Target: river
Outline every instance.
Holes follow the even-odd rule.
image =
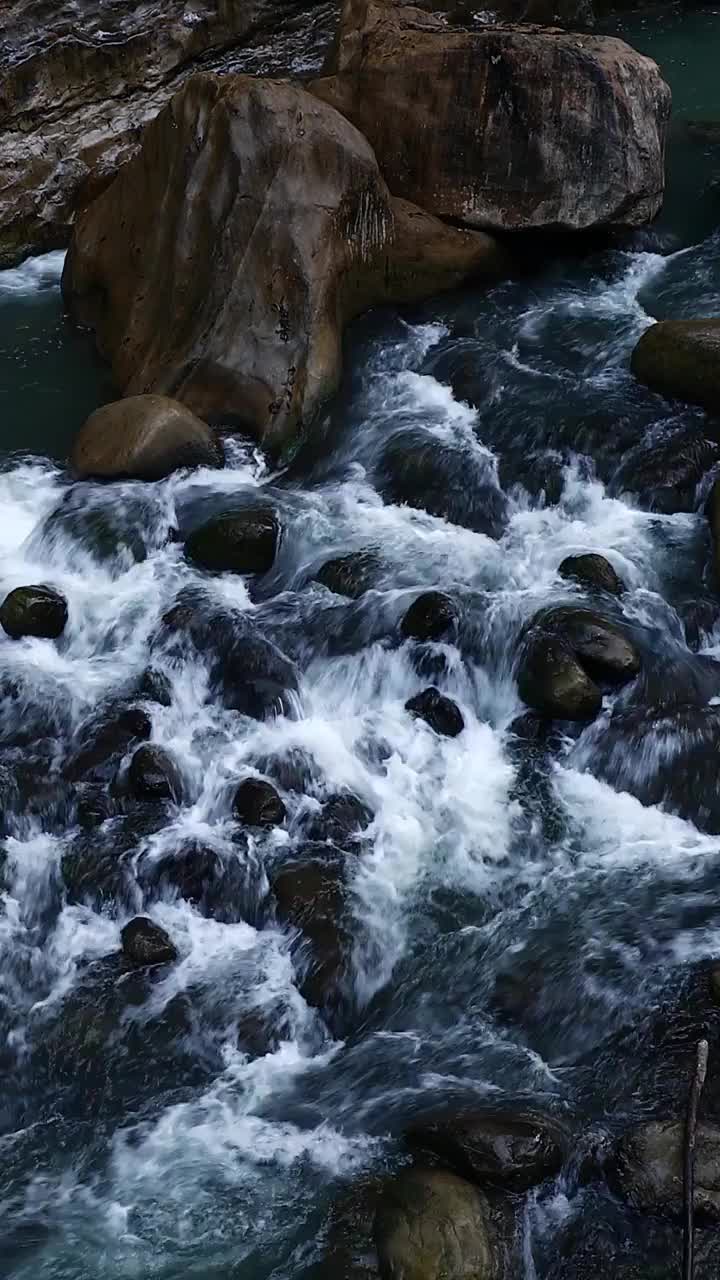
[[[421,1109],[450,1100],[545,1108],[569,1125],[577,1151],[571,1169],[520,1207],[522,1280],[677,1275],[678,1228],[631,1213],[589,1169],[611,1135],[635,1119],[681,1110],[693,1046],[701,1031],[719,1029],[696,976],[720,951],[720,837],[623,790],[638,744],[624,744],[615,778],[603,752],[603,724],[565,735],[548,770],[524,767],[509,727],[522,709],[512,671],[518,633],[540,607],[582,598],[556,571],[566,554],[599,550],[627,584],[621,610],[645,644],[647,702],[695,676],[697,652],[720,659],[720,612],[702,506],[709,482],[685,463],[701,440],[706,471],[720,458],[720,435],[698,410],[671,405],[633,382],[628,366],[631,347],[654,318],[720,314],[720,149],[687,133],[685,120],[720,120],[719,11],[635,15],[612,27],[659,61],[675,93],[667,203],[657,226],[611,249],[547,262],[531,275],[484,292],[469,289],[404,313],[376,312],[352,327],[343,386],[320,441],[276,474],[250,445],[232,442],[226,470],[178,474],[157,485],[83,486],[75,500],[62,459],[90,407],[112,394],[87,338],[64,321],[58,285],[63,255],[56,252],[0,274],[1,588],[46,581],[66,594],[71,618],[61,642],[1,640],[0,724],[5,861],[0,873],[0,1207],[3,1278],[304,1280],[336,1274],[323,1263],[335,1204],[359,1181],[402,1162],[401,1131]],[[350,999],[329,1026],[294,983],[292,935],[264,913],[269,877],[302,847],[323,802],[347,792],[367,806],[369,827],[350,865],[347,895],[353,942]],[[126,699],[152,658],[171,684],[169,706],[147,703],[154,741],[171,749],[181,763],[185,798],[158,822],[109,821],[89,834],[79,829],[62,772],[71,734],[102,707]],[[240,611],[298,664],[299,692],[283,717],[249,721],[210,698],[204,658],[156,647],[162,616],[186,587],[202,588],[217,606]],[[154,979],[133,983],[114,967],[121,927],[137,907],[145,869],[193,842],[240,868],[242,908],[205,913],[170,889],[141,903],[175,940],[180,960]],[[284,534],[275,567],[253,591],[240,579],[209,580],[189,566],[174,535],[200,511],[259,494],[278,510]],[[398,620],[421,588],[449,591],[463,612],[457,643],[426,650],[398,640]],[[286,827],[242,840],[229,806],[234,780],[254,770],[275,778],[289,811]],[[452,521],[398,501],[398,473],[422,443],[447,481]],[[460,706],[467,727],[458,739],[439,739],[402,709],[430,674]],[[373,547],[372,589],[350,602],[311,580],[330,557]],[[62,877],[70,855],[105,864],[122,856],[133,893],[66,893]],[[718,1275],[718,1247],[702,1233],[698,1278]],[[501,537],[485,532],[494,510],[504,511]],[[711,1107],[720,1099],[717,1067],[708,1086]]]

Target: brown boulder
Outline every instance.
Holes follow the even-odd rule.
[[[420,298],[476,274],[496,275],[506,267],[505,255],[489,237],[442,226],[434,219],[391,199],[369,144],[347,120],[317,98],[288,83],[204,74],[193,77],[147,129],[140,153],[77,221],[63,280],[65,298],[73,313],[95,330],[100,349],[110,360],[115,381],[125,395],[152,392],[174,395],[203,418],[217,415],[252,432],[268,446],[282,448],[336,387],[340,372],[343,324],[371,304]]]
[[[118,169],[138,151],[143,130],[202,60],[205,67],[214,58],[221,64],[224,51],[262,30],[273,31],[313,4],[298,0],[228,0],[220,5],[214,0],[120,0],[99,4],[97,0],[2,0],[0,23],[0,265],[7,265],[30,252],[66,245],[75,213],[111,181]]]
[[[220,466],[224,456],[213,430],[181,404],[164,396],[139,395],[103,406],[90,415],[75,440],[70,461],[75,472],[83,478],[112,479],[123,477],[144,480],[159,480],[180,467]]]
[[[677,1217],[683,1212],[683,1164],[684,1122],[675,1120],[649,1121],[620,1138],[612,1171],[613,1178],[621,1193],[635,1209]],[[696,1140],[694,1203],[695,1211],[720,1223],[720,1126],[709,1123],[699,1123]]]
[[[370,140],[391,191],[438,215],[475,227],[506,230],[543,229],[583,230],[610,224],[641,225],[652,219],[660,208],[664,186],[664,147],[671,95],[655,63],[616,38],[573,34],[553,28],[500,25],[465,30],[448,27],[441,18],[391,0],[345,0],[336,47],[335,74],[314,82],[313,91],[345,113]]]
[[[463,1179],[443,1170],[410,1169],[402,1173],[382,1190],[375,1219],[375,1238],[381,1277],[385,1280],[494,1280],[502,1274],[501,1254],[487,1200],[477,1188]]]
[[[646,330],[632,353],[631,365],[634,375],[653,390],[665,396],[699,404],[712,412],[720,412],[720,318],[661,321]]]
[[[601,685],[620,686],[635,677],[640,669],[640,656],[619,626],[593,611],[564,606],[541,611],[532,621],[521,640],[518,681],[520,695],[528,706],[550,717],[580,721],[593,718],[602,709]]]

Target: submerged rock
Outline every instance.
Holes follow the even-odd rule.
[[[122,477],[148,481],[159,480],[180,468],[204,466],[217,467],[223,464],[223,451],[212,429],[177,401],[159,395],[138,395],[105,405],[90,415],[75,440],[70,459],[74,471],[82,478],[115,480]]]
[[[621,685],[634,677],[640,671],[640,659],[636,650],[617,626],[598,615],[586,610],[562,607],[541,612],[531,623],[522,640],[518,670],[518,684],[521,697],[531,707],[554,718],[573,720],[593,719],[603,705],[600,684]]]
[[[177,958],[177,950],[165,930],[147,917],[137,917],[126,923],[121,932],[122,951],[126,961],[135,966],[145,966],[170,963]]]
[[[350,793],[338,793],[328,797],[323,806],[321,812],[313,817],[307,832],[309,840],[319,842],[326,841],[340,847],[357,842],[362,833],[372,820],[372,812],[358,797]]]
[[[465,31],[450,27],[439,16],[389,0],[344,0],[336,45],[335,74],[313,83],[313,91],[347,115],[369,140],[391,190],[435,214],[470,226],[503,230],[583,230],[611,224],[641,225],[651,221],[661,206],[664,186],[664,147],[671,95],[655,63],[616,38],[562,32],[558,29],[486,24]]]
[[[425,721],[435,732],[442,736],[457,737],[464,729],[464,719],[460,710],[453,701],[441,693],[434,687],[430,687],[407,701],[404,707],[410,714]]]
[[[634,1208],[646,1212],[680,1217],[683,1210],[683,1152],[685,1127],[684,1122],[676,1120],[658,1120],[645,1123],[625,1134],[618,1143],[612,1171],[613,1180],[622,1194]],[[696,1213],[720,1223],[720,1125],[699,1121],[696,1137],[694,1205]]]
[[[68,611],[67,602],[61,593],[51,588],[43,586],[27,586],[16,588],[8,594],[0,607],[0,624],[8,636],[13,639],[29,637],[56,639],[63,633],[67,621]]]
[[[78,730],[75,749],[66,767],[66,776],[73,781],[100,780],[111,777],[120,761],[132,745],[149,738],[152,731],[152,724],[146,712],[136,707],[128,707],[91,717]]]
[[[196,841],[189,841],[176,850],[158,857],[144,857],[138,867],[138,878],[145,893],[153,900],[182,898],[206,916],[224,922],[233,923],[253,915],[254,902],[250,898],[246,863],[244,869],[238,850],[220,850]]]
[[[565,1159],[560,1126],[540,1115],[505,1112],[466,1111],[430,1117],[412,1126],[406,1133],[406,1140],[413,1151],[433,1155],[460,1175],[481,1185],[488,1184],[517,1192],[525,1191],[559,1172]]]
[[[114,184],[78,216],[63,278],[64,297],[72,313],[94,330],[122,394],[171,393],[204,419],[241,427],[276,452],[295,440],[339,382],[343,327],[353,316],[381,301],[408,301],[457,284],[471,275],[495,276],[506,269],[507,256],[489,237],[448,227],[390,197],[370,145],[346,118],[292,83],[241,76],[194,75],[145,131],[139,154],[121,170]]]
[[[309,944],[309,952],[299,954],[297,960],[300,970],[300,989],[308,1004],[317,1007],[336,1008],[342,999],[342,987],[349,941],[345,920],[344,873],[341,860],[322,857],[295,863],[281,870],[273,879],[272,888],[279,920],[298,929]]]
[[[439,440],[426,431],[414,429],[397,433],[389,442],[382,455],[378,485],[386,501],[417,509],[493,538],[501,536],[507,517],[507,500],[499,485],[493,456],[464,445]]]
[[[134,752],[128,771],[128,781],[131,792],[138,800],[171,800],[178,805],[182,800],[182,779],[176,762],[166,750],[156,745],[144,744]]]
[[[648,328],[633,351],[631,361],[632,371],[637,378],[662,395],[698,404],[713,412],[720,410],[720,318],[685,320],[664,320]]]
[[[604,556],[594,553],[587,553],[566,557],[561,563],[558,569],[559,575],[591,590],[601,590],[613,595],[621,595],[624,589],[623,584],[611,563]]]
[[[261,574],[269,571],[274,563],[280,531],[280,527],[275,513],[268,508],[255,508],[226,513],[205,523],[191,534],[185,544],[186,555],[198,566],[216,572],[226,571],[241,574]]]
[[[315,580],[332,592],[356,600],[371,587],[379,566],[379,556],[372,548],[327,561],[316,574]]]
[[[286,809],[283,801],[273,786],[265,780],[257,778],[249,778],[240,784],[235,794],[233,806],[236,817],[251,826],[262,827],[282,826],[286,815]]]
[[[443,639],[453,632],[457,624],[457,609],[452,599],[444,593],[437,591],[430,591],[422,594],[415,599],[403,617],[400,628],[403,636],[421,641],[437,641]]]
[[[451,1173],[441,1170],[418,1169],[405,1170],[383,1188],[377,1208],[375,1223],[375,1238],[381,1277],[385,1280],[498,1280],[502,1273],[502,1257],[488,1202],[477,1187]]]

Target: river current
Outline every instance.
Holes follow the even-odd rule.
[[[699,655],[720,660],[720,608],[702,505],[720,456],[720,431],[697,410],[664,402],[631,379],[629,352],[655,318],[720,314],[720,149],[685,134],[685,118],[720,119],[716,66],[720,13],[697,14],[651,14],[621,25],[626,38],[659,59],[676,93],[668,201],[657,228],[583,257],[553,258],[523,279],[439,298],[409,313],[375,312],[352,328],[343,387],[315,442],[277,473],[249,443],[230,440],[225,470],[179,474],[155,485],[73,486],[62,459],[87,410],[112,394],[87,337],[66,326],[59,297],[60,252],[0,273],[0,394],[5,448],[0,475],[0,583],[3,593],[31,581],[55,585],[69,600],[69,623],[61,641],[0,639],[0,754],[5,856],[0,865],[0,1275],[16,1280],[282,1279],[362,1275],[364,1240],[357,1238],[357,1271],[332,1271],[324,1261],[336,1204],[359,1182],[402,1163],[401,1131],[420,1111],[446,1101],[535,1105],[564,1118],[578,1150],[571,1172],[527,1201],[519,1215],[523,1280],[674,1275],[678,1230],[631,1214],[584,1166],[629,1121],[680,1109],[694,1042],[716,1017],[696,989],[696,974],[720,952],[720,840],[666,807],[643,803],[600,767],[609,702],[598,724],[563,734],[548,767],[529,767],[508,727],[522,710],[513,673],[519,631],[542,606],[586,599],[556,573],[568,553],[601,551],[627,585],[621,611],[644,645],[646,704],[665,703],[675,681],[693,685]],[[92,833],[91,864],[122,857],[133,892],[66,892],[62,868],[83,843],[62,772],[74,733],[104,707],[126,702],[151,661],[170,682],[169,706],[140,701],[152,720],[152,740],[172,751],[183,769],[184,802],[143,826],[112,818]],[[295,980],[293,935],[263,910],[273,872],[303,850],[312,821],[338,792],[364,804],[369,824],[347,874],[352,950],[349,1000],[330,1023],[304,1001]],[[161,619],[185,588],[199,589],[210,606],[242,614],[297,664],[299,687],[283,715],[261,722],[224,708],[212,695],[204,655],[157,648]],[[275,568],[258,583],[202,575],[185,561],[177,536],[203,513],[260,496],[278,511],[283,533]],[[173,890],[143,898],[143,870],[193,843],[233,864],[243,910],[204,912]],[[134,984],[114,966],[122,924],[140,908],[170,932],[180,959],[154,979]],[[452,594],[463,612],[456,644],[424,647],[401,641],[397,624],[417,593],[432,586]],[[274,778],[289,810],[285,829],[243,837],[229,804],[238,779],[257,773]],[[432,681],[459,704],[467,727],[457,739],[439,738],[404,711],[405,700]],[[327,559],[372,548],[371,589],[349,602],[313,580]],[[422,509],[422,478],[403,461],[430,456],[434,494],[443,485],[449,519]],[[717,1275],[717,1262],[701,1242],[699,1276]],[[625,743],[627,777],[643,743]],[[720,1100],[717,1068],[709,1083],[710,1106]]]

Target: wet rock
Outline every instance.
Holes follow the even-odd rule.
[[[464,729],[464,719],[457,705],[434,687],[430,687],[407,701],[404,707],[410,714],[425,721],[435,732],[442,736],[457,737]]]
[[[720,1005],[720,964],[714,964],[710,970],[708,976],[709,987],[712,1000],[716,1004]]]
[[[129,707],[98,717],[93,717],[78,729],[75,749],[66,768],[66,776],[72,781],[109,779],[116,771],[119,763],[133,745],[150,737],[152,730],[150,718],[141,708]]]
[[[640,658],[635,648],[616,625],[589,611],[566,608],[542,611],[531,623],[522,640],[518,670],[518,684],[521,697],[529,706],[551,717],[572,720],[593,719],[603,704],[600,683],[620,685],[633,678],[640,669]]]
[[[621,595],[624,589],[623,583],[610,562],[604,557],[594,552],[566,557],[561,563],[558,569],[559,576],[576,582],[580,585],[591,590],[601,590],[613,595]]]
[[[247,509],[230,512],[209,521],[191,534],[185,543],[186,556],[198,566],[214,572],[231,572],[241,574],[260,574],[268,572],[274,563],[280,531],[277,517],[272,510],[263,508]]]
[[[137,686],[137,697],[145,701],[152,702],[164,707],[170,707],[172,703],[172,686],[168,677],[162,672],[149,666],[143,674]]]
[[[137,800],[170,800],[177,804],[182,802],[182,779],[176,762],[168,752],[156,745],[145,744],[136,749],[132,757],[128,772],[128,782],[131,793]]]
[[[13,639],[32,637],[57,639],[64,631],[68,615],[67,603],[63,595],[54,589],[43,586],[28,586],[16,588],[8,594],[0,607],[0,624],[8,636]]]
[[[249,778],[240,784],[235,794],[233,806],[236,817],[241,821],[251,826],[268,828],[282,825],[285,819],[286,811],[284,803],[273,786],[267,781],[257,778]]]
[[[79,477],[112,480],[126,478],[148,481],[160,480],[180,468],[222,466],[223,451],[212,430],[180,403],[164,396],[138,395],[105,405],[90,415],[75,440],[70,457],[71,466]]]
[[[613,494],[636,493],[643,508],[666,514],[696,511],[703,480],[720,459],[720,443],[711,437],[711,432],[693,425],[660,437],[652,436],[627,453],[612,478],[610,490]]]
[[[564,1145],[560,1125],[540,1115],[505,1112],[468,1111],[427,1118],[412,1126],[406,1133],[407,1142],[413,1152],[431,1154],[459,1175],[481,1185],[488,1184],[521,1193],[558,1174],[564,1161]]]
[[[344,0],[336,43],[335,74],[313,83],[313,91],[342,111],[369,139],[390,189],[438,216],[476,227],[510,230],[582,230],[614,224],[642,225],[652,220],[661,205],[664,183],[664,147],[671,95],[655,64],[615,38],[565,33],[558,29],[486,24],[467,31],[449,28],[441,17],[384,0]],[[559,82],[565,87],[562,103],[552,88]],[[562,105],[570,98],[574,104],[571,119]]]
[[[436,641],[444,639],[453,633],[457,623],[457,609],[452,599],[444,593],[437,591],[429,591],[418,596],[406,612],[401,622],[401,632],[404,637],[424,641]]]
[[[613,1180],[620,1192],[636,1210],[679,1217],[683,1210],[683,1162],[684,1122],[676,1120],[655,1120],[644,1124],[624,1135],[618,1143],[613,1170]],[[697,1214],[720,1223],[720,1126],[702,1121],[698,1124],[696,1140],[694,1205]]]
[[[291,694],[297,692],[297,674],[293,663],[269,640],[261,635],[253,623],[243,614],[219,607],[200,593],[187,591],[180,594],[175,604],[164,616],[156,644],[174,657],[182,656],[187,645],[202,656],[208,666],[212,691],[219,696],[226,707],[257,719],[281,712],[289,706]]]
[[[125,960],[133,966],[145,966],[170,963],[177,958],[177,950],[165,930],[147,917],[135,917],[124,926],[121,932],[122,949]]]
[[[320,842],[326,841],[343,848],[356,842],[373,819],[372,811],[356,796],[350,793],[339,793],[329,797],[325,802],[320,813],[314,816],[308,828],[308,837],[311,841]]]
[[[152,492],[139,486],[123,485],[122,492],[88,482],[78,482],[69,488],[57,506],[31,537],[31,548],[41,557],[63,566],[67,563],[69,551],[68,542],[75,544],[81,555],[91,557],[104,566],[116,564],[125,567],[145,561],[149,554],[166,546],[168,538],[167,521]]]
[[[403,1172],[383,1189],[378,1206],[375,1221],[375,1237],[381,1277],[385,1280],[499,1280],[502,1271],[501,1254],[487,1200],[475,1186],[453,1174],[440,1170],[411,1169]]]
[[[106,786],[101,784],[81,783],[75,787],[75,809],[76,821],[81,828],[88,830],[100,826],[117,812],[115,803]]]
[[[354,599],[360,598],[371,587],[379,569],[379,556],[372,548],[330,560],[325,563],[316,575],[315,580],[336,594]]]
[[[333,1202],[329,1216],[326,1253],[316,1272],[312,1270],[307,1280],[370,1280],[377,1280],[378,1273],[373,1234],[376,1206],[386,1180],[382,1175],[365,1174],[359,1178]]]
[[[112,813],[100,821],[86,824],[85,829],[68,844],[61,860],[61,876],[68,904],[88,904],[98,911],[108,908],[115,911],[118,906],[129,912],[138,910],[142,902],[134,871],[135,858],[150,837],[167,824],[167,814],[164,806],[145,805],[126,814]]]
[[[631,362],[632,371],[639,380],[663,395],[698,404],[713,412],[720,410],[720,318],[685,320],[664,320],[648,328],[633,351]]]
[[[196,841],[189,841],[172,853],[157,857],[146,857],[141,860],[138,870],[138,877],[145,893],[153,900],[182,898],[206,916],[225,923],[232,923],[252,917],[254,909],[254,885],[249,877],[237,851],[222,851]]]
[[[494,459],[471,448],[444,442],[424,431],[401,431],[393,436],[382,455],[378,485],[386,501],[420,510],[493,538],[500,537],[506,521],[507,501],[498,483]]]
[[[507,253],[483,232],[463,232],[391,198],[369,143],[344,117],[295,84],[247,76],[199,74],[192,77],[145,131],[139,153],[119,173],[115,183],[77,216],[63,278],[64,297],[73,316],[94,330],[122,395],[170,393],[203,419],[243,430],[277,454],[290,445],[340,383],[343,326],[353,317],[377,302],[408,301],[454,286],[470,276],[494,276],[506,267]]]
[[[308,952],[301,951],[296,960],[300,970],[300,990],[309,1005],[336,1008],[342,1000],[342,987],[349,939],[345,921],[344,874],[341,860],[324,858],[295,863],[281,870],[273,879],[272,890],[275,900],[278,920],[297,928],[309,945]]]

